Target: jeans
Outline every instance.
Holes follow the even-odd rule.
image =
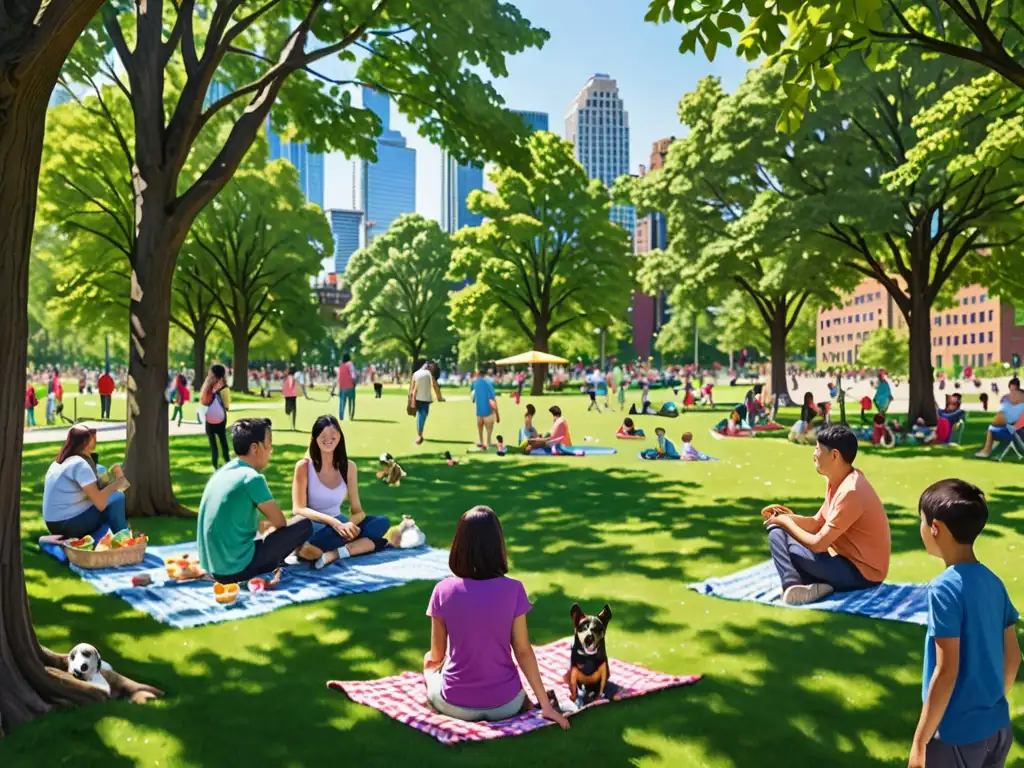
[[[285,528],[273,531],[264,538],[255,542],[255,551],[252,559],[247,567],[236,574],[226,575],[214,574],[215,580],[221,583],[237,583],[247,581],[256,576],[271,572],[281,565],[283,559],[310,539],[313,531],[312,524],[308,519],[297,516],[291,519]]]
[[[339,420],[344,421],[345,417],[346,401],[348,404],[349,419],[354,420],[355,403],[355,388],[350,389],[343,389],[339,390]]]
[[[226,435],[226,422],[222,422],[218,424],[212,424],[207,422],[205,428],[206,433],[209,441],[213,466],[215,470],[218,468],[218,458],[217,439],[219,438],[220,445],[222,449],[225,464],[230,460]]]
[[[127,528],[125,497],[120,491],[116,491],[108,497],[106,508],[102,511],[93,506],[72,518],[61,521],[46,521],[47,527],[52,534],[59,535],[65,538],[80,538],[94,533],[104,525],[108,526],[112,532],[118,532]]]
[[[512,701],[494,708],[484,709],[475,709],[462,707],[451,704],[444,700],[441,694],[443,679],[443,664],[441,669],[424,673],[428,701],[438,713],[449,717],[469,722],[487,721],[495,722],[507,719],[518,715],[522,710],[526,696],[525,691],[521,690]]]
[[[26,407],[26,425],[31,427],[36,426],[35,415],[35,411],[34,407]]]
[[[111,405],[112,395],[100,395],[101,413],[101,419],[109,419],[111,412]]]
[[[55,399],[51,396],[48,396],[46,403],[45,413],[46,415],[46,423],[51,426],[54,422]]]
[[[926,765],[930,768],[1003,768],[1013,743],[1013,733],[1011,725],[1007,725],[987,738],[970,744],[954,746],[942,742],[937,736],[930,741],[926,748]]]
[[[390,522],[387,517],[367,515],[359,526],[360,532],[357,539],[366,538],[374,542],[374,551],[379,551],[389,545],[384,536],[390,527]],[[336,550],[350,542],[330,526],[321,524],[313,524],[314,531],[308,543],[324,552]],[[342,515],[338,518],[347,523],[348,518]]]
[[[877,586],[878,583],[867,580],[851,561],[841,556],[832,556],[828,552],[814,553],[793,539],[788,532],[776,525],[768,529],[769,545],[771,556],[781,579],[783,590],[793,585],[820,583],[828,584],[837,592],[857,590]]]
[[[430,406],[430,402],[416,400],[416,427],[418,435],[422,435],[429,412]]]

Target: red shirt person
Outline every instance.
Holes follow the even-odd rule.
[[[98,379],[97,386],[100,397],[101,405],[101,419],[110,419],[111,401],[112,395],[115,389],[115,382],[112,376],[108,372],[104,372]]]

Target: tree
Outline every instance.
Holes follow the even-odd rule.
[[[179,257],[172,285],[173,291],[171,321],[190,340],[193,359],[194,381],[201,382],[205,379],[206,371],[207,345],[219,321],[215,308],[215,301],[221,290],[219,267],[194,249],[184,248]]]
[[[905,376],[909,371],[907,350],[908,346],[908,334],[889,327],[882,327],[871,332],[868,338],[859,348],[857,364],[864,367],[885,369],[890,375]]]
[[[342,284],[350,289],[352,297],[344,311],[343,320],[359,329],[361,344],[368,353],[383,356],[400,354],[411,366],[429,350],[435,352],[450,351],[454,340],[448,328],[447,303],[452,284],[445,278],[450,266],[454,244],[450,236],[441,230],[438,224],[417,214],[404,214],[392,223],[387,232],[373,240],[369,247],[355,253],[348,264]]]
[[[312,302],[311,281],[320,270],[322,260],[333,242],[329,224],[319,207],[307,203],[299,185],[298,171],[286,160],[277,160],[263,168],[239,171],[198,218],[184,247],[193,265],[188,275],[213,299],[210,313],[230,334],[233,347],[234,391],[248,392],[249,345],[262,330],[281,325],[290,330],[299,325],[293,321],[311,313]],[[204,271],[202,263],[212,267]]]
[[[622,178],[615,193],[645,213],[660,211],[667,215],[669,241],[666,250],[644,254],[640,280],[646,292],[671,291],[669,302],[674,308],[702,309],[728,300],[738,290],[746,296],[772,361],[771,391],[784,402],[789,393],[786,371],[788,337],[809,299],[833,300],[838,288],[851,287],[855,279],[848,270],[837,270],[829,248],[819,248],[793,231],[801,226],[786,201],[807,193],[805,180],[770,166],[789,159],[790,141],[764,122],[772,119],[778,80],[755,69],[734,94],[725,94],[717,78],[706,78],[680,101],[679,116],[690,132],[670,147],[664,167],[642,178]],[[666,328],[666,335],[683,315],[676,310]]]
[[[511,329],[536,351],[549,352],[552,336],[581,328],[610,326],[616,317],[625,315],[633,287],[633,266],[626,232],[608,219],[610,200],[608,190],[597,180],[589,181],[573,154],[572,146],[549,132],[537,132],[529,137],[530,166],[520,171],[510,167],[501,168],[491,176],[496,192],[474,191],[467,200],[470,210],[486,218],[480,226],[464,229],[455,235],[457,246],[448,279],[475,284],[452,295],[451,307],[456,327],[500,326]],[[533,394],[542,393],[547,365],[534,367]]]
[[[787,94],[780,124],[793,129],[806,110],[810,89],[815,86],[826,92],[840,83],[834,66],[850,53],[881,47],[913,48],[987,68],[1018,89],[1024,89],[1024,9],[1018,3],[995,0],[859,0],[855,2],[822,3],[816,0],[782,3],[767,3],[750,0],[650,0],[646,20],[661,23],[676,21],[687,26],[679,51],[693,53],[699,43],[710,61],[714,59],[719,46],[729,47],[734,43],[731,31],[740,33],[736,41],[737,51],[752,62],[767,55],[769,65],[783,61],[787,68]]]
[[[237,0],[189,0],[174,4],[158,0],[131,6],[110,4],[80,45],[68,74],[76,79],[104,74],[132,103],[134,142],[119,141],[124,163],[133,170],[137,236],[131,252],[132,283],[128,443],[124,468],[133,479],[127,502],[132,515],[180,512],[171,485],[164,390],[166,380],[172,285],[177,255],[195,218],[230,180],[277,103],[272,120],[278,130],[294,124],[297,140],[308,140],[312,151],[334,150],[373,159],[381,121],[369,110],[353,108],[347,86],[367,84],[396,98],[398,109],[418,123],[420,132],[464,161],[515,159],[525,125],[502,108],[497,92],[481,75],[504,76],[507,54],[543,44],[548,34],[531,26],[512,5],[494,0],[460,0],[455,14],[450,3],[424,3],[405,0],[304,0],[286,4]],[[231,128],[218,140],[214,159],[193,176],[183,172],[197,142],[210,135],[209,124],[224,116],[233,117]],[[332,58],[355,64],[357,50],[364,52],[352,80],[333,80],[317,72],[317,63]],[[214,82],[228,93],[210,92]]]

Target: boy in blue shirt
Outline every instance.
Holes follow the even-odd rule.
[[[963,480],[949,479],[932,484],[920,497],[921,537],[928,553],[943,560],[948,568],[929,584],[929,615],[924,657],[923,704],[909,759],[909,768],[1003,768],[1012,743],[1008,697],[1021,663],[1021,652],[1014,626],[1019,616],[999,578],[976,559],[972,544],[987,523],[988,511],[983,492]]]

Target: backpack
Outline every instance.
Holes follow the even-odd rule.
[[[219,424],[225,421],[227,411],[218,391],[213,394],[211,402],[206,411],[206,422],[213,424]]]

